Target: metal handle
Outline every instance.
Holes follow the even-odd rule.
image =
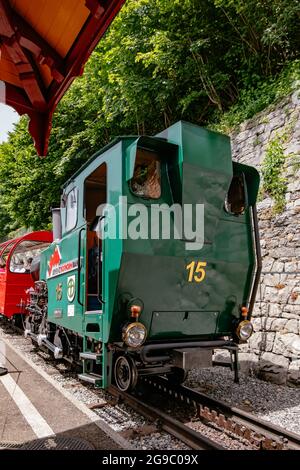
[[[84,306],[84,305],[81,301],[80,295],[81,289],[81,281],[80,277],[81,271],[81,235],[82,233],[85,229],[85,227],[84,227],[79,230],[78,239],[78,263],[77,272],[78,280],[77,299],[78,303],[82,306]]]
[[[255,204],[252,208],[252,213],[255,243],[256,259],[256,263],[257,263],[255,276],[251,294],[249,305],[249,316],[251,317],[259,284],[260,276],[262,269],[262,260],[260,244],[259,236],[257,212]]]
[[[101,283],[103,280],[103,270],[101,258],[100,245],[100,240],[98,237],[98,246],[97,244],[98,250],[98,254],[97,273],[97,298],[100,304],[104,304],[105,302],[102,296],[103,292],[101,292],[101,296],[100,295],[99,290],[100,268],[101,265]],[[102,285],[101,287],[101,291],[102,291]]]

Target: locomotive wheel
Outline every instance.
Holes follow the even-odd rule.
[[[133,360],[128,356],[121,355],[117,357],[114,367],[114,378],[116,386],[122,391],[129,391],[134,389],[137,383],[138,375],[136,366]]]
[[[181,384],[186,380],[188,373],[186,370],[179,368],[174,368],[171,373],[169,373],[167,374],[167,378],[169,382],[175,385],[177,385]]]

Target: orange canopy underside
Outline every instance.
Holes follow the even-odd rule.
[[[47,151],[53,113],[59,101],[75,77],[81,74],[85,63],[125,0],[0,0],[0,101],[12,106],[19,114],[28,114],[30,118],[29,130],[32,136],[39,155],[46,155]]]

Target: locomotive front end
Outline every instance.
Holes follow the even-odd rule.
[[[170,380],[182,382],[188,370],[195,367],[207,367],[213,365],[213,350],[227,348],[234,360],[236,381],[238,364],[237,360],[238,344],[247,341],[253,332],[251,317],[260,271],[260,253],[255,205],[260,177],[255,169],[232,161],[229,138],[181,121],[154,138],[138,138],[127,150],[125,160],[123,194],[126,198],[126,209],[122,208],[123,214],[127,213],[125,226],[127,237],[123,237],[123,247],[109,341],[114,344],[116,355],[114,374],[118,386],[124,390],[135,385],[129,381],[140,375],[165,373]],[[124,386],[124,370],[128,380]]]

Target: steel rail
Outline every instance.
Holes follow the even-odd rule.
[[[197,407],[198,417],[212,422],[230,432],[246,439],[259,448],[269,450],[281,449],[300,450],[300,435],[284,429],[281,427],[265,421],[251,413],[236,407],[229,405],[222,401],[213,398],[201,392],[195,390],[183,385],[175,386],[169,383],[168,380],[162,377],[149,376],[143,378],[143,381],[157,390],[170,396]]]
[[[120,391],[116,386],[110,386],[108,390],[109,393],[120,401],[125,403],[137,412],[141,414],[149,420],[158,422],[160,428],[178,439],[193,449],[202,450],[226,450],[226,448],[215,442],[199,432],[197,432],[165,413],[159,409],[128,393]]]

